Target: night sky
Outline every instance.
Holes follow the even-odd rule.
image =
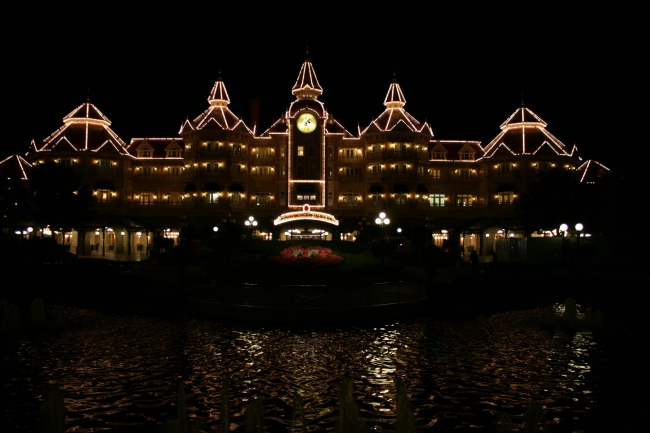
[[[89,1],[84,3],[22,2],[3,7],[1,22],[3,62],[2,98],[5,105],[1,119],[4,135],[0,156],[25,152],[32,137],[42,140],[62,124],[61,119],[85,100],[89,90],[91,101],[112,121],[112,128],[126,143],[133,137],[175,137],[185,117],[194,118],[208,106],[207,97],[220,68],[236,115],[249,119],[249,98],[261,99],[260,127],[265,130],[293,100],[291,91],[309,43],[310,57],[324,91],[322,99],[331,113],[354,133],[383,111],[383,100],[395,70],[407,100],[406,109],[419,120],[431,122],[436,138],[480,140],[484,146],[499,133],[499,125],[520,105],[523,91],[525,104],[548,123],[548,130],[569,146],[576,142],[583,158],[593,158],[621,172],[631,152],[641,152],[646,113],[636,107],[647,101],[647,40],[641,5],[635,10],[620,2],[584,2],[558,6],[545,2],[390,2],[351,7],[344,2],[184,2],[169,6],[153,1],[134,1],[130,4],[111,1]]]

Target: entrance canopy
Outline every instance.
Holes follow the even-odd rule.
[[[304,205],[302,211],[284,213],[274,220],[274,225],[279,225],[294,221],[305,220],[311,220],[323,222],[338,226],[340,222],[332,215],[324,212],[312,211],[309,205]]]

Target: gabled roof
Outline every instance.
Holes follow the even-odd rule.
[[[361,135],[373,131],[375,127],[381,131],[386,131],[399,130],[403,128],[409,131],[424,133],[433,136],[433,132],[430,126],[427,122],[421,123],[411,115],[403,108],[406,102],[401,88],[394,77],[384,101],[386,108],[384,112],[376,119],[372,121],[370,125],[360,132]]]
[[[271,134],[279,134],[288,133],[288,123],[284,122],[284,118],[280,118],[273,123],[269,128],[260,135],[260,137],[267,137]]]
[[[597,161],[593,160],[586,160],[581,166],[577,168],[577,172],[580,176],[580,181],[585,183],[592,184],[596,182],[600,178],[612,172],[610,169]]]
[[[498,149],[505,146],[513,155],[533,154],[544,151],[545,152],[551,150],[556,154],[562,156],[571,156],[567,151],[567,146],[546,130],[546,123],[538,116],[529,109],[523,106],[515,111],[500,127],[503,130],[485,147],[485,157],[488,158],[494,156]],[[548,146],[548,150],[542,148]]]
[[[230,130],[237,130],[251,134],[254,134],[245,124],[242,120],[232,113],[228,107],[230,100],[225,85],[220,76],[215,83],[208,99],[210,103],[210,107],[192,121],[186,120],[181,127],[179,133],[189,130],[213,129]]]
[[[0,167],[4,173],[2,174],[7,174],[11,177],[17,178],[21,180],[27,180],[32,167],[30,163],[22,157],[18,155],[11,155],[0,162]]]
[[[63,118],[64,125],[45,139],[40,147],[33,141],[34,148],[37,152],[44,151],[66,150],[83,151],[98,151],[108,142],[121,154],[127,154],[126,149],[126,143],[110,128],[111,122],[91,103],[88,100]]]
[[[326,123],[325,127],[326,129],[326,133],[331,134],[342,134],[346,138],[354,138],[354,136],[338,121],[336,119],[330,118],[330,120]]]
[[[292,89],[292,94],[296,96],[299,99],[315,99],[324,92],[316,76],[312,63],[306,58],[302,65],[296,81]]]

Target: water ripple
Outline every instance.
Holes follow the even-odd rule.
[[[188,414],[214,426],[219,418],[221,381],[225,374],[231,377],[232,421],[236,431],[242,431],[245,408],[253,397],[263,397],[269,431],[286,431],[294,394],[301,395],[305,403],[305,413],[310,431],[331,430],[337,417],[336,397],[343,376],[355,378],[355,392],[364,417],[377,432],[394,429],[396,397],[394,379],[398,376],[408,387],[410,404],[423,431],[491,430],[495,414],[505,411],[515,423],[521,423],[531,397],[541,402],[555,431],[570,431],[580,428],[582,419],[598,399],[597,379],[592,371],[593,361],[599,359],[599,348],[592,333],[542,329],[530,323],[538,311],[509,312],[462,323],[433,322],[418,320],[407,323],[387,323],[379,327],[314,330],[269,329],[227,325],[206,320],[193,319],[166,321],[148,318],[105,315],[87,310],[69,309],[72,327],[62,333],[35,334],[3,349],[1,361],[4,395],[1,399],[8,425],[23,431],[34,430],[39,405],[51,383],[59,382],[69,410],[67,424],[68,432],[123,431],[159,431],[162,423],[175,416],[176,382],[182,378],[186,384]]]

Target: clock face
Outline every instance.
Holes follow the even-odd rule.
[[[300,131],[304,133],[311,133],[316,129],[317,125],[317,119],[313,114],[309,113],[303,113],[298,117],[297,122],[297,126]]]

